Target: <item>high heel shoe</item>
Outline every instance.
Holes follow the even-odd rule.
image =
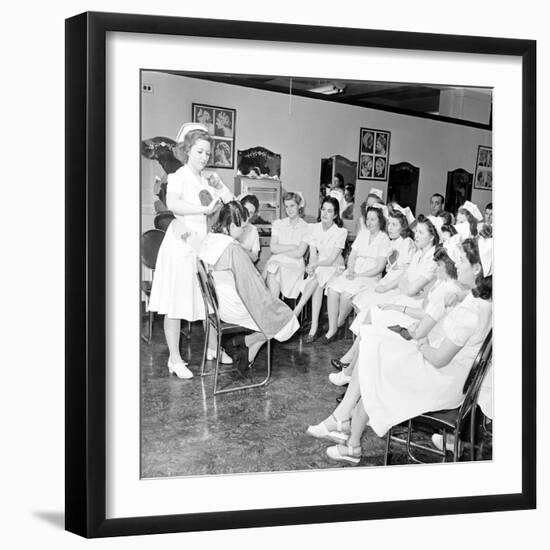
[[[345,363],[341,361],[338,359],[332,359],[331,361],[331,365],[337,370],[341,371],[344,368],[350,365],[348,364],[350,363]]]
[[[356,447],[349,445],[346,446],[347,454],[342,454],[339,445],[328,447],[326,451],[327,456],[333,460],[342,462],[346,462],[350,463],[354,465],[358,465],[360,461],[361,457],[361,446]],[[359,449],[359,453],[357,455],[357,449]]]
[[[222,348],[222,354],[220,362],[223,364],[233,364],[233,360]],[[216,359],[216,352],[215,350],[207,349],[207,353],[206,358],[208,361]]]
[[[343,371],[340,371],[336,373],[330,373],[329,375],[329,379],[334,385],[339,386],[344,386],[348,384],[351,380],[351,376],[346,375]]]
[[[314,335],[309,334],[303,339],[303,343],[306,344],[310,344],[314,342],[317,338],[317,333],[313,334]]]
[[[335,418],[334,415],[330,415],[335,421],[337,426],[337,430],[329,430],[325,424],[324,421],[319,424],[310,426],[307,429],[307,433],[312,436],[319,439],[327,439],[334,442],[341,443],[345,443],[349,437],[349,433],[343,429],[343,422],[349,422],[349,420],[342,421]]]
[[[177,377],[183,379],[189,379],[193,378],[193,374],[187,367],[185,362],[171,363],[170,359],[167,365],[170,374],[176,374]]]

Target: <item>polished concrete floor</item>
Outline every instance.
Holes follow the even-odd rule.
[[[143,478],[336,468],[349,466],[331,461],[325,454],[325,449],[332,444],[306,435],[307,426],[323,420],[336,406],[335,398],[343,392],[328,381],[328,374],[333,371],[329,359],[340,356],[351,345],[351,340],[341,340],[329,345],[304,345],[300,335],[285,343],[273,342],[272,376],[268,386],[213,397],[213,376],[199,377],[203,345],[203,332],[201,323],[193,323],[191,337],[181,339],[182,355],[196,376],[190,380],[181,380],[167,372],[167,351],[162,328],[162,319],[158,318],[154,324],[152,344],[141,342],[141,472]],[[383,464],[385,441],[367,428],[362,440],[363,451],[360,466],[379,466]],[[490,435],[483,433],[478,451],[483,460],[491,459],[492,448]],[[263,349],[254,367],[253,380],[261,380],[265,372],[266,353]],[[392,464],[403,464],[408,462],[404,447],[392,445]],[[427,453],[419,455],[424,461],[438,462],[440,458]],[[221,379],[222,385],[237,383],[227,376]],[[429,435],[420,437],[429,445]],[[209,361],[206,366],[213,368],[215,362]]]

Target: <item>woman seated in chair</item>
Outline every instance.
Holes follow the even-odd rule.
[[[234,200],[226,204],[221,208],[217,222],[202,244],[199,256],[212,270],[219,303],[219,313],[222,321],[239,325],[254,332],[245,336],[235,336],[229,344],[225,344],[226,351],[230,353],[229,348],[241,348],[244,344],[248,349],[246,361],[238,361],[236,365],[243,376],[261,347],[269,339],[274,338],[280,341],[284,341],[291,337],[299,326],[298,322],[291,309],[281,301],[272,297],[260,274],[255,268],[247,253],[238,242],[246,220],[246,214],[242,205]]]
[[[272,254],[265,266],[263,275],[273,296],[278,298],[281,293],[285,298],[296,299],[300,293],[305,271],[304,255],[307,249],[307,244],[304,240],[308,232],[308,225],[301,217],[304,207],[304,200],[301,193],[288,192],[284,196],[284,208],[288,217],[273,221],[270,248]]]
[[[323,293],[327,283],[338,273],[339,269],[344,270],[344,261],[342,253],[345,246],[348,231],[342,227],[343,223],[340,217],[338,200],[333,197],[325,197],[322,201],[319,220],[317,224],[310,224],[308,234],[305,238],[310,250],[309,262],[306,270],[308,277],[303,283],[302,296],[294,311],[298,317],[308,301],[312,298],[311,315],[311,326],[308,336],[304,339],[304,343],[312,343],[317,337],[318,322],[323,298]]]
[[[361,341],[358,364],[344,398],[332,414],[319,424],[308,428],[308,434],[318,438],[327,438],[340,444],[327,448],[327,455],[334,460],[358,464],[361,457],[361,436],[368,423],[378,436],[383,436],[389,428],[416,416],[434,410],[458,408],[463,399],[462,389],[475,358],[491,326],[492,304],[492,241],[470,239],[463,242],[457,269],[459,283],[470,291],[464,300],[453,308],[436,327],[425,339],[407,341],[398,334],[387,329],[371,325],[361,326]]]
[[[354,296],[366,288],[374,286],[380,279],[384,270],[390,249],[390,239],[386,231],[386,220],[383,210],[376,205],[367,208],[365,214],[365,222],[366,230],[361,232],[356,238],[351,248],[351,253],[348,259],[347,268],[343,273],[327,284],[328,331],[325,335],[326,342],[330,342],[337,337],[337,333],[344,324],[352,309],[351,303]]]
[[[463,291],[457,282],[457,272],[455,263],[452,258],[458,257],[459,251],[453,252],[451,259],[446,249],[440,245],[434,255],[434,261],[437,266],[437,278],[430,287],[421,305],[417,307],[411,307],[390,303],[381,304],[371,307],[369,313],[369,322],[378,327],[392,327],[406,338],[413,338],[417,340],[425,337],[446,314],[450,304],[455,305],[457,300],[465,297],[467,292]],[[361,339],[359,335],[348,354],[352,357],[350,364],[342,368],[341,372],[329,374],[329,379],[334,385],[341,386],[349,383],[358,358]]]

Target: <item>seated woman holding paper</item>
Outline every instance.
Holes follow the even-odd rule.
[[[246,336],[236,335],[230,344],[225,343],[226,351],[244,346],[249,349],[246,360],[236,362],[237,367],[242,375],[246,374],[249,363],[253,362],[261,346],[269,339],[274,338],[280,341],[286,341],[299,327],[296,317],[288,306],[271,295],[260,274],[255,268],[247,253],[238,242],[246,220],[246,214],[242,205],[234,200],[221,207],[218,220],[213,229],[203,242],[198,256],[212,271],[219,302],[219,312],[222,321],[239,325],[254,332]]]

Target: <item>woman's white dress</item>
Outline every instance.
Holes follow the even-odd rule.
[[[376,292],[375,288],[369,288],[355,296],[352,303],[358,311],[357,315],[350,328],[357,335],[360,327],[364,322],[372,306],[385,303],[389,303],[412,307],[421,306],[424,295],[423,289],[415,296],[410,297],[401,293],[398,287],[385,292]],[[417,250],[413,255],[409,265],[403,274],[409,282],[413,282],[421,278],[425,278],[428,282],[435,279],[437,266],[433,259],[433,255],[435,251],[435,247],[430,247],[427,251]],[[398,274],[393,277],[400,277],[404,271],[397,269]]]
[[[168,226],[158,254],[149,303],[149,310],[164,314],[171,318],[193,321],[204,319],[204,304],[197,277],[197,252],[207,233],[207,216],[203,214],[175,215],[175,220]],[[220,198],[226,202],[234,196],[225,185],[219,191],[210,186],[205,178],[195,176],[186,164],[173,173],[168,175],[167,192],[177,194],[179,199],[193,206],[201,206],[200,191],[207,190],[215,198]],[[183,231],[190,233],[185,240],[179,236]]]
[[[324,287],[333,276],[340,271],[339,267],[344,266],[344,260],[341,252],[345,247],[347,236],[347,229],[341,228],[334,224],[327,230],[323,229],[322,222],[313,224],[309,224],[309,230],[304,240],[310,247],[314,247],[318,252],[317,261],[323,261],[327,259],[331,256],[335,249],[339,249],[340,252],[331,266],[318,266],[313,273],[320,287]],[[313,277],[310,275],[302,284],[302,290],[307,282]]]
[[[356,238],[352,246],[352,253],[356,252],[356,259],[354,269],[355,274],[363,273],[376,267],[379,258],[388,258],[391,246],[389,236],[385,232],[380,231],[372,238],[370,231],[362,231]],[[344,292],[353,296],[360,292],[364,289],[371,286],[380,280],[381,274],[368,277],[361,276],[348,279],[347,275],[350,269],[346,269],[343,273],[330,282],[326,287],[338,293]]]
[[[476,356],[491,326],[492,305],[490,301],[485,301],[470,294],[446,315],[441,323],[441,330],[429,332],[428,339],[430,346],[438,349],[445,338],[461,348],[448,365],[441,368],[434,367],[422,356],[414,340],[407,341],[397,334],[387,329],[371,325],[363,325],[360,332],[361,340],[359,352],[358,371],[362,402],[369,417],[369,424],[379,436],[383,436],[389,428],[417,415],[431,411],[456,408],[460,405],[464,397],[462,393],[464,383]]]
[[[264,268],[264,278],[268,272],[275,276],[280,286],[282,295],[288,298],[295,299],[300,294],[305,270],[305,265],[303,257],[299,258],[294,258],[281,253],[270,256]],[[298,246],[306,237],[308,233],[308,225],[302,218],[298,218],[294,225],[290,223],[289,217],[273,221],[272,230],[272,238],[276,237],[279,244],[284,245],[293,245]]]

